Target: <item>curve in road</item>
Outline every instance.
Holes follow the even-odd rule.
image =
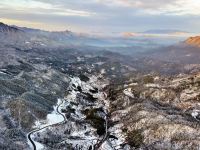
[[[37,150],[37,147],[34,141],[31,137],[31,135],[39,131],[52,126],[62,124],[66,122],[66,119],[64,115],[59,111],[59,107],[63,104],[64,100],[62,100],[62,102],[57,106],[56,110],[58,114],[62,116],[64,120],[61,122],[49,125],[43,127],[38,129],[36,129],[28,133],[28,139],[32,145],[33,149],[33,150]]]

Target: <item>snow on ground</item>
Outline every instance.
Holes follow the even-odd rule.
[[[99,149],[100,150],[115,150],[108,141],[105,141],[101,146]]]
[[[30,42],[28,41],[26,41],[25,44],[30,44]]]
[[[84,61],[84,58],[80,57],[77,57],[77,61],[79,62]]]
[[[43,150],[45,148],[44,145],[38,142],[34,141],[35,144],[37,148],[37,150]]]
[[[37,150],[43,150],[45,148],[44,145],[38,142],[34,141],[34,142],[36,146]],[[33,146],[29,140],[28,139],[28,144],[33,150]],[[31,137],[33,140],[34,136],[34,135],[32,135]]]
[[[71,82],[69,86],[69,90],[70,88],[71,90],[67,96],[65,98],[65,107],[69,106],[76,111],[73,113],[71,113],[71,116],[74,120],[75,121],[71,120],[66,124],[71,124],[72,129],[69,131],[71,131],[70,136],[75,137],[79,137],[76,139],[66,139],[64,142],[70,143],[74,147],[85,149],[88,149],[91,145],[95,145],[98,139],[98,136],[94,133],[96,133],[96,129],[95,129],[90,125],[86,123],[87,124],[81,125],[82,126],[77,125],[76,120],[81,121],[81,120],[85,120],[85,116],[82,111],[83,110],[87,107],[83,104],[79,103],[79,99],[77,99],[77,94],[81,93],[80,92],[75,90],[78,86],[80,86],[83,92],[90,93],[90,89],[94,89],[93,85],[92,87],[92,82],[94,81],[84,82],[79,79],[81,78],[76,77],[72,77],[74,78],[71,78]],[[80,105],[76,105],[71,102],[77,103]],[[95,106],[99,104],[94,103],[94,107]],[[75,86],[75,87],[73,86],[74,84]]]
[[[134,98],[134,94],[131,92],[131,88],[127,88],[129,89],[126,89],[122,92],[127,96],[133,98]]]
[[[158,84],[151,84],[153,83],[149,84],[151,83],[144,85],[149,88],[160,88],[160,85]]]
[[[101,72],[101,74],[105,74],[106,73],[105,69],[102,69]]]
[[[70,130],[70,136],[75,137],[79,137],[74,139],[72,138],[67,138],[63,143],[67,142],[68,143],[72,144],[73,148],[74,147],[85,149],[91,148],[91,144],[92,145],[94,146],[99,138],[101,139],[103,137],[99,137],[96,133],[96,129],[93,128],[90,124],[86,123],[82,125],[77,124],[76,120],[79,121],[84,121],[86,116],[83,114],[82,110],[86,109],[87,107],[91,109],[91,106],[85,106],[86,100],[83,104],[79,103],[80,99],[77,98],[77,94],[81,93],[80,92],[76,90],[78,86],[80,86],[83,92],[89,93],[93,95],[94,97],[98,99],[98,101],[92,103],[92,108],[96,108],[103,107],[106,114],[109,108],[109,101],[106,100],[107,95],[101,90],[109,83],[106,81],[99,81],[99,76],[91,76],[89,81],[87,82],[81,81],[80,78],[76,77],[71,78],[71,81],[69,85],[69,90],[70,88],[69,94],[65,97],[63,102],[61,99],[58,99],[58,102],[56,106],[54,106],[54,111],[47,115],[47,119],[45,120],[37,120],[35,123],[35,128],[41,128],[54,124],[58,123],[63,121],[63,117],[59,114],[58,114],[56,109],[59,105],[59,112],[61,112],[61,109],[64,108],[69,107],[75,110],[74,113],[71,113],[72,120],[68,120],[65,125],[65,128]],[[117,139],[109,139],[104,142],[101,147],[102,150],[113,150],[110,148],[114,145],[115,149],[120,149],[120,144],[124,143],[124,139],[121,133],[123,133],[122,132],[119,125],[109,128],[109,132],[113,135],[117,137]],[[41,133],[41,135],[46,132],[46,127],[35,134],[31,136],[33,140],[38,138],[37,133]],[[34,141],[37,147],[37,150],[42,149],[46,148],[41,144],[35,141]],[[129,91],[125,91],[126,94],[132,97],[134,96],[130,91],[130,89],[127,90]],[[98,93],[91,93],[90,90],[94,90],[96,88],[98,89]],[[54,131],[54,127],[47,127]]]
[[[62,100],[60,99],[59,98],[56,106],[54,106],[54,111],[51,113],[47,115],[47,124],[54,124],[64,121],[63,115],[62,117],[59,113],[58,113],[56,109],[57,109],[58,105],[62,104]],[[60,112],[62,111],[60,111],[62,106],[62,105],[61,105],[58,110]]]
[[[55,124],[63,121],[63,116],[62,116],[57,113],[53,112],[52,113],[47,115],[47,124]]]
[[[197,118],[198,114],[199,116],[200,110],[193,110],[192,114],[191,112],[192,117],[198,120]]]
[[[0,70],[0,74],[7,74],[5,72],[1,72]]]
[[[99,150],[117,150],[121,149],[121,145],[124,144],[125,140],[125,138],[123,134],[122,133],[121,129],[120,128],[122,127],[113,126],[115,127],[112,127],[109,131],[112,135],[116,137],[116,139],[107,139],[101,146]],[[125,148],[128,150],[129,150],[129,147]]]
[[[35,123],[34,128],[42,128],[46,126],[53,125],[51,124],[56,124],[60,122],[64,121],[63,115],[62,117],[58,112],[57,114],[57,110],[56,110],[59,105],[61,106],[59,108],[59,113],[62,107],[62,105],[60,105],[62,103],[62,100],[60,99],[58,99],[57,104],[53,107],[54,109],[51,113],[47,114],[47,118],[44,120],[36,120]]]
[[[57,111],[57,107],[59,107],[58,110],[60,112],[62,111],[60,111],[62,107],[61,103],[62,105],[62,100],[60,99],[59,98],[55,107],[54,105],[54,110],[49,114],[48,114],[46,119],[44,120],[39,120],[35,121],[35,124],[33,128],[37,129],[35,130],[47,127],[51,125],[59,123],[64,121],[63,115],[62,117]],[[35,135],[37,132],[35,132],[35,133],[31,135],[31,138],[34,142],[37,148],[37,150],[42,150],[44,149],[44,145],[34,140],[35,136]],[[32,145],[28,139],[29,142],[27,143],[31,146],[29,147],[32,147]],[[42,130],[38,131],[38,132],[42,132]]]
[[[115,67],[112,67],[111,70],[115,70]]]
[[[93,64],[101,65],[105,64],[105,62],[97,62]]]
[[[111,143],[114,148],[115,146],[115,149],[120,149],[121,146],[119,145],[121,145],[125,142],[125,138],[121,129],[123,126],[123,124],[118,124],[116,125],[115,125],[109,129],[109,132],[116,137],[118,138],[116,139],[114,139],[110,140],[110,144]]]

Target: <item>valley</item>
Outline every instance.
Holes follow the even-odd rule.
[[[40,31],[7,26],[0,24],[0,44],[0,115],[0,149],[13,150],[101,150],[166,149],[199,149],[200,141],[199,123],[200,117],[200,94],[199,85],[200,77],[199,58],[200,52],[198,47],[192,46],[184,42],[175,45],[158,47],[152,50],[138,52],[139,48],[131,47],[129,55],[122,52],[118,49],[81,45],[69,42],[72,39],[77,41],[86,39],[89,37],[80,37],[70,32],[54,32]]]

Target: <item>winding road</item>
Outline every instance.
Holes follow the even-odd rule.
[[[67,120],[64,114],[63,114],[59,111],[60,109],[59,110],[60,106],[64,103],[64,100],[63,100],[59,103],[61,104],[58,104],[56,108],[56,112],[63,117],[63,121],[56,123],[44,126],[40,128],[38,128],[32,131],[27,134],[28,142],[29,140],[30,145],[32,145],[33,150],[36,150],[43,149],[39,147],[41,145],[37,145],[37,142],[33,140],[33,136],[32,138],[33,134],[34,134],[46,128],[56,125],[62,124],[67,122]],[[98,142],[91,147],[91,148],[96,150],[99,149],[106,140],[108,136],[108,122],[107,113],[105,112],[104,111],[105,115],[105,133],[103,137],[100,139],[96,141]]]
[[[33,149],[33,150],[37,150],[37,147],[34,141],[31,137],[32,134],[33,136],[33,134],[42,130],[49,127],[56,125],[62,124],[66,122],[66,119],[64,115],[59,111],[59,107],[63,104],[64,100],[62,100],[62,102],[57,106],[56,111],[57,113],[63,117],[63,121],[61,122],[60,122],[53,124],[45,126],[41,128],[36,129],[28,133],[27,138],[28,136],[28,139],[32,145]]]

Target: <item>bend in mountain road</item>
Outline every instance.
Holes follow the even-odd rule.
[[[60,106],[64,103],[64,100],[62,100],[60,104],[56,107],[56,112],[63,117],[63,121],[53,124],[45,126],[41,128],[36,129],[28,133],[27,137],[32,146],[32,149],[35,150],[39,150],[41,149],[37,148],[37,144],[35,142],[32,138],[31,136],[36,133],[46,128],[56,125],[62,124],[66,122],[66,118],[65,117],[59,110]]]

